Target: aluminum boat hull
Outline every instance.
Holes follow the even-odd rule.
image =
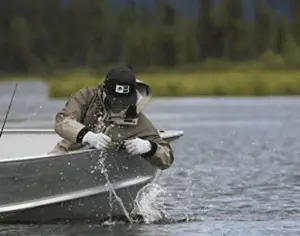
[[[125,150],[115,151],[111,150],[104,154],[97,150],[82,150],[60,155],[51,154],[21,157],[0,158],[0,223],[39,223],[52,222],[58,220],[93,220],[100,221],[106,219],[109,214],[113,217],[125,215],[123,210],[113,195],[110,202],[109,188],[103,170],[107,171],[109,181],[124,205],[125,209],[129,212],[135,207],[134,200],[139,190],[146,185],[152,182],[157,182],[161,172],[140,156],[130,157]],[[27,147],[36,141],[54,146],[59,139],[52,130],[5,130],[2,141],[6,140],[5,146],[12,142],[16,142],[16,137],[25,139],[22,143],[33,152],[32,147]],[[180,131],[161,132],[162,137],[172,143],[184,134]],[[105,160],[104,164],[105,168],[102,168],[101,160]],[[31,143],[27,140],[30,135]]]

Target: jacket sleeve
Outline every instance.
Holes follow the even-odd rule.
[[[63,138],[73,143],[81,143],[84,135],[89,131],[82,123],[84,114],[88,107],[89,95],[88,90],[89,89],[85,88],[78,91],[74,94],[70,96],[65,105],[56,115],[55,120],[55,132]]]
[[[150,141],[152,147],[150,151],[149,152],[142,155],[142,157],[149,161],[151,164],[163,170],[169,168],[172,164],[174,160],[174,158],[173,151],[169,143],[161,138],[159,134],[157,132],[157,135],[145,137],[143,139]]]
[[[144,154],[142,154],[142,157],[149,161],[151,164],[163,170],[169,168],[172,164],[174,160],[174,157],[172,148],[168,141],[162,139],[158,131],[154,125],[152,123],[144,114],[140,114],[139,121],[139,125],[141,128],[138,132],[136,136],[137,136],[142,139],[150,141],[152,147],[150,151]]]

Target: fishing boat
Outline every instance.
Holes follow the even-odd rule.
[[[80,150],[61,155],[47,154],[61,138],[52,129],[5,129],[0,144],[1,148],[0,153],[0,223],[43,223],[64,220],[70,221],[75,220],[94,221],[98,222],[110,216],[112,218],[124,215],[136,208],[135,198],[140,189],[150,183],[156,183],[162,172],[140,156],[130,157],[125,150],[109,150],[105,154],[98,150],[92,149]],[[171,145],[183,135],[183,131],[160,131],[161,138],[170,141]]]

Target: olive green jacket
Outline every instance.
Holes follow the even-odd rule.
[[[161,138],[158,131],[151,122],[142,112],[145,106],[150,102],[152,95],[150,87],[144,82],[137,80],[137,86],[138,100],[136,106],[129,107],[125,112],[118,114],[114,114],[109,110],[107,110],[103,102],[103,92],[102,83],[98,86],[85,88],[81,89],[74,94],[70,96],[65,105],[56,115],[55,120],[55,132],[64,139],[59,142],[51,153],[62,153],[77,150],[83,147],[82,140],[83,136],[89,131],[104,133],[110,137],[114,143],[119,144],[128,139],[138,137],[150,141],[153,147],[148,153],[141,155],[153,165],[161,169],[165,169],[170,167],[174,160],[172,148],[169,143]]]

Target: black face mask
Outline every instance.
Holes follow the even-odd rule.
[[[115,113],[117,113],[122,112],[122,111],[127,109],[128,107],[128,105],[126,105],[118,103],[110,103],[109,106],[110,106],[110,110]]]
[[[103,97],[105,106],[112,111],[112,112],[117,113],[121,112],[127,109],[129,106],[125,104],[123,104],[120,102],[109,101],[107,98],[105,93],[103,93]]]

